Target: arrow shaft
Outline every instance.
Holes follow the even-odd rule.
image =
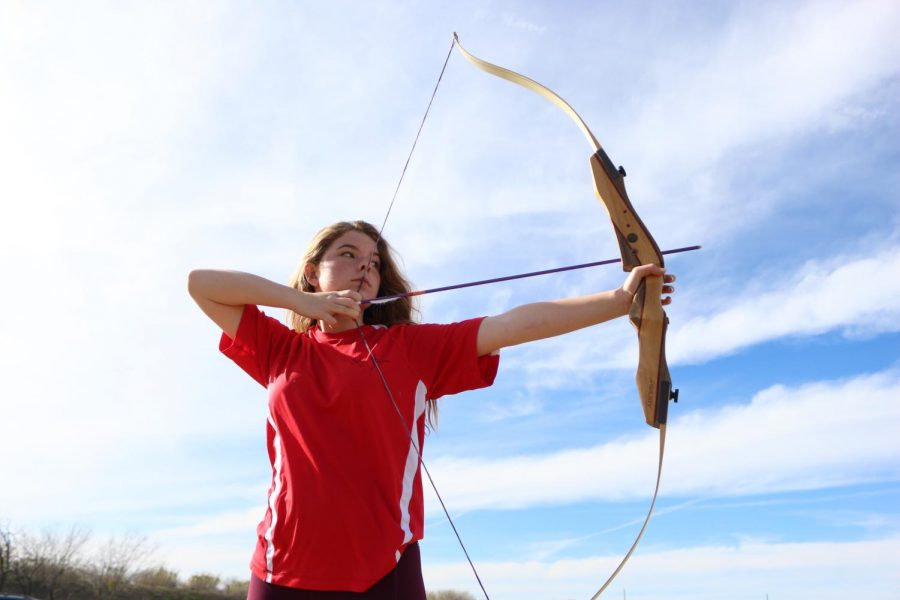
[[[361,305],[384,303],[407,297],[413,297],[433,293],[508,281],[581,269],[620,263],[622,258],[616,258],[537,271],[488,279],[438,287],[427,289],[380,297],[361,301]],[[699,245],[690,246],[662,251],[662,255],[681,253],[701,249]]]

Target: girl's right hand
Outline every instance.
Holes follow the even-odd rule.
[[[345,317],[357,322],[361,316],[362,312],[360,304],[363,296],[354,290],[342,290],[340,291],[318,292],[301,292],[302,304],[297,313],[329,325],[335,325],[341,317]]]

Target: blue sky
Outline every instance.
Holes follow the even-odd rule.
[[[607,594],[635,598],[895,598],[900,581],[900,263],[900,105],[900,6],[895,2],[456,2],[6,3],[0,23],[0,264],[5,280],[0,327],[0,434],[8,451],[0,454],[0,518],[30,531],[83,525],[101,537],[143,534],[157,548],[155,558],[184,575],[204,571],[245,579],[269,475],[264,446],[265,392],[217,352],[217,333],[184,291],[187,272],[198,267],[233,268],[287,281],[308,239],[326,223],[354,217],[380,223],[454,31],[474,54],[528,75],[557,91],[579,111],[614,161],[627,167],[629,196],[663,248],[703,243],[704,250],[667,261],[680,280],[669,333],[668,360],[682,400],[671,411],[660,500],[642,545]],[[590,598],[628,548],[650,501],[655,473],[656,432],[644,424],[633,383],[636,342],[625,320],[504,352],[494,387],[441,400],[441,428],[426,441],[425,458],[493,599]],[[590,149],[569,119],[543,99],[477,70],[453,55],[385,232],[419,288],[617,256],[608,217],[593,196],[588,165]],[[441,322],[500,312],[521,303],[616,287],[624,276],[612,267],[426,297],[421,304],[423,320]],[[428,589],[476,590],[476,583],[432,498],[423,549]]]

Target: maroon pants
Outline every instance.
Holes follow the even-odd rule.
[[[422,574],[420,553],[418,543],[413,543],[405,549],[397,566],[365,592],[306,590],[269,584],[252,575],[247,600],[427,600]]]

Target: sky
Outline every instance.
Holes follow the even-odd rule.
[[[236,268],[286,283],[313,233],[332,221],[361,218],[380,225],[455,31],[470,52],[540,81],[562,95],[583,117],[613,160],[626,168],[630,199],[662,248],[701,244],[702,251],[670,257],[666,267],[678,277],[666,352],[680,401],[670,406],[666,455],[656,510],[640,546],[605,596],[650,599],[900,598],[900,130],[900,3],[892,1],[617,2],[23,2],[8,0],[0,10],[0,268],[4,281],[0,304],[0,519],[26,531],[88,529],[97,537],[144,536],[155,549],[154,560],[186,576],[203,571],[245,580],[271,473],[265,452],[266,392],[217,351],[219,334],[186,294],[186,274],[194,268]],[[634,385],[637,343],[629,323],[624,318],[561,337],[504,350],[494,386],[440,400],[440,427],[425,442],[425,461],[493,600],[589,599],[626,553],[649,506],[656,474],[657,431],[645,425]],[[565,114],[538,96],[477,70],[453,53],[384,232],[416,287],[423,288],[619,256],[607,215],[593,195],[587,143]],[[609,267],[423,297],[421,320],[440,323],[502,312],[519,304],[616,288],[625,275]],[[426,491],[426,536],[422,546],[426,587],[482,593],[431,492]]]

